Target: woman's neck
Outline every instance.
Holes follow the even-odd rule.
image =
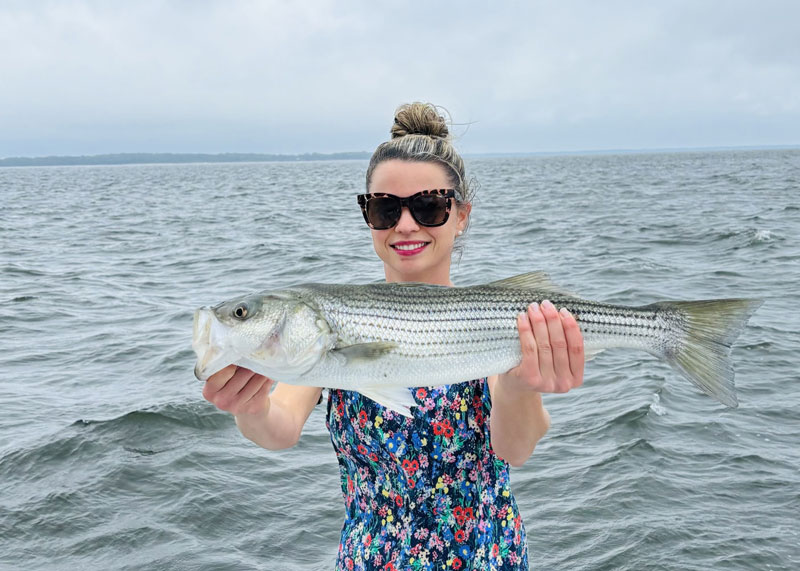
[[[385,265],[385,278],[387,282],[394,283],[415,282],[436,285],[448,286],[452,287],[454,285],[450,278],[449,267],[440,269],[434,273],[412,274],[403,274],[394,271]]]

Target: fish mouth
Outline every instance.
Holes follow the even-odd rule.
[[[195,311],[194,318],[192,347],[197,357],[194,373],[198,380],[205,381],[212,375],[233,362],[222,343],[227,333],[227,329],[216,317],[212,309],[208,307],[203,307]]]

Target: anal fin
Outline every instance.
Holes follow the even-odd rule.
[[[358,389],[361,394],[371,399],[385,407],[407,417],[412,417],[411,408],[417,406],[417,403],[413,397],[410,389],[406,387],[396,387],[372,386]]]

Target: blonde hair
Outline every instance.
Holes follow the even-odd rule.
[[[388,160],[400,160],[414,162],[431,162],[441,164],[446,171],[451,187],[457,191],[456,202],[460,206],[471,202],[473,197],[472,186],[467,180],[463,161],[452,145],[446,119],[434,104],[415,102],[402,105],[396,110],[393,124],[391,128],[391,139],[379,145],[372,156],[366,174],[366,186],[368,193],[374,169],[381,163]]]

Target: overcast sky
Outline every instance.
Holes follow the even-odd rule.
[[[289,153],[373,150],[387,135],[395,107],[402,102],[424,100],[446,107],[453,117],[459,150],[467,153],[770,145],[800,145],[800,2],[793,0],[530,1],[526,2],[395,2],[334,0],[280,1],[77,1],[0,0],[0,157],[127,152],[246,152]]]

